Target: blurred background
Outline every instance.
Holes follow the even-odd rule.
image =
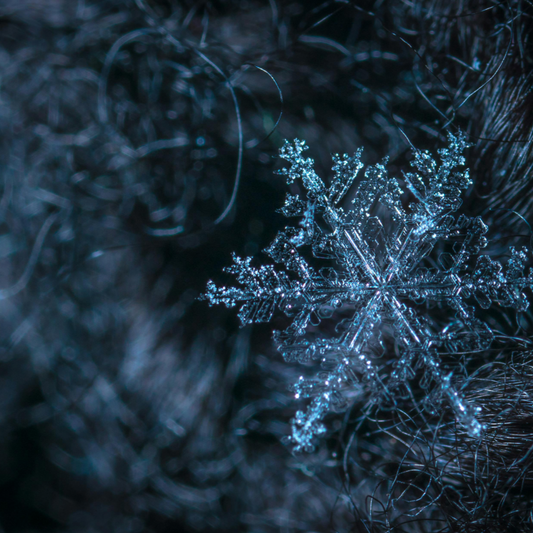
[[[312,454],[295,456],[282,440],[298,407],[287,387],[300,374],[275,352],[270,336],[277,323],[240,329],[235,312],[198,300],[208,281],[230,282],[221,269],[231,263],[231,252],[258,257],[285,222],[278,210],[287,191],[276,154],[285,139],[306,139],[320,177],[330,175],[332,153],[351,153],[364,146],[363,162],[373,164],[388,156],[391,176],[408,166],[410,144],[434,152],[445,145],[445,131],[464,130],[474,145],[466,156],[474,183],[463,205],[469,215],[482,215],[491,228],[491,254],[529,244],[531,203],[531,5],[529,1],[339,0],[1,0],[0,17],[0,532],[137,532],[508,531],[529,530],[532,477],[528,473],[532,407],[505,403],[531,390],[527,341],[519,341],[520,361],[514,367],[503,345],[480,361],[495,389],[512,373],[514,392],[495,391],[493,411],[518,420],[486,462],[492,466],[478,473],[469,441],[454,432],[416,444],[369,421],[357,424],[357,406],[328,418],[329,435]],[[516,317],[499,311],[486,316],[496,328],[510,335],[516,333]],[[527,339],[532,317],[524,312],[516,338]],[[488,386],[475,382],[470,394],[479,397]],[[438,435],[431,423],[420,431]]]

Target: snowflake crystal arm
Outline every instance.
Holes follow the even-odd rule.
[[[323,420],[327,413],[343,404],[343,392],[369,394],[373,401],[381,397],[393,397],[397,388],[406,387],[419,368],[424,370],[421,387],[432,388],[432,396],[446,400],[470,435],[479,436],[484,429],[476,418],[477,408],[466,403],[454,384],[451,374],[440,367],[441,354],[487,350],[494,338],[490,327],[475,317],[474,303],[485,309],[495,304],[523,311],[529,306],[522,289],[533,285],[533,278],[524,274],[528,251],[510,248],[511,258],[505,266],[480,252],[487,244],[487,227],[479,217],[453,216],[461,205],[461,194],[471,183],[462,153],[468,145],[463,135],[448,135],[448,148],[439,150],[440,165],[427,152],[415,151],[411,164],[413,172],[403,173],[403,182],[388,176],[386,162],[368,167],[361,178],[361,149],[353,157],[333,155],[333,180],[328,188],[316,173],[313,160],[302,156],[307,147],[304,141],[286,142],[279,155],[291,165],[280,171],[290,183],[300,179],[304,190],[300,195],[288,194],[281,212],[288,217],[300,217],[299,227],[285,227],[265,251],[275,263],[283,265],[283,271],[271,265],[252,267],[250,258],[234,257],[234,265],[225,270],[236,276],[240,287],[218,287],[210,281],[205,295],[210,304],[241,305],[239,315],[242,325],[269,321],[278,309],[290,318],[290,325],[283,331],[274,331],[274,339],[278,350],[287,361],[318,362],[322,368],[316,378],[300,378],[293,388],[296,398],[312,398],[306,412],[298,411],[292,422],[292,440],[296,450],[312,450],[314,437],[325,433]],[[452,322],[444,326],[419,311],[425,303],[448,308],[453,314]],[[382,364],[377,356],[384,336],[392,336],[398,348],[392,366]],[[351,207],[345,210],[342,206],[357,180],[357,189],[351,193]],[[306,258],[320,264],[327,262],[332,266],[316,269]],[[407,209],[402,202],[404,192],[412,198]],[[320,337],[321,326],[329,333]]]

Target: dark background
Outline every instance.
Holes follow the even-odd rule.
[[[2,0],[0,8],[0,289],[0,397],[0,526],[5,532],[328,531],[530,531],[530,404],[509,401],[530,388],[527,342],[486,355],[479,365],[491,363],[489,376],[496,384],[520,373],[520,387],[491,394],[489,412],[506,413],[514,423],[487,459],[492,468],[477,472],[470,445],[460,434],[409,445],[367,420],[356,432],[357,408],[328,417],[329,434],[313,453],[295,457],[282,441],[297,406],[287,388],[300,370],[284,363],[269,339],[275,324],[239,329],[235,312],[197,300],[208,282],[229,283],[221,268],[231,263],[231,252],[258,257],[285,222],[279,212],[286,189],[277,155],[284,139],[306,139],[320,176],[329,176],[332,154],[364,147],[364,163],[373,164],[388,156],[391,175],[408,165],[409,144],[434,151],[445,145],[445,131],[465,130],[473,144],[467,158],[474,184],[466,196],[463,210],[490,223],[491,254],[502,255],[508,247],[529,245],[531,200],[531,4],[527,1],[306,1]],[[484,318],[508,336],[516,332],[516,315],[492,310]],[[521,315],[518,338],[528,339],[532,317]],[[449,450],[460,448],[460,465],[447,470]],[[470,394],[482,397],[482,386],[474,385]],[[509,357],[520,352],[519,370]],[[229,214],[217,223],[229,203]]]

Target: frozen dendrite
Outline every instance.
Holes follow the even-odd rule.
[[[288,217],[302,217],[298,227],[286,227],[265,251],[283,270],[268,266],[252,267],[250,258],[234,257],[234,265],[226,270],[237,277],[240,288],[217,287],[209,281],[206,297],[211,304],[241,305],[239,316],[243,325],[269,321],[277,308],[290,317],[291,323],[284,331],[273,332],[277,348],[287,361],[320,362],[322,369],[316,378],[301,378],[294,386],[296,398],[313,398],[306,412],[299,411],[292,422],[292,440],[297,450],[312,448],[313,437],[324,433],[323,417],[341,402],[344,391],[368,392],[374,398],[394,396],[407,388],[416,371],[423,369],[422,387],[432,389],[431,397],[446,400],[471,436],[479,436],[484,429],[475,416],[479,408],[468,404],[454,384],[451,373],[444,370],[439,362],[443,354],[466,354],[488,349],[493,339],[491,328],[475,317],[473,303],[486,309],[493,303],[523,311],[529,306],[522,289],[532,285],[533,278],[524,274],[527,250],[510,249],[511,257],[505,266],[479,251],[486,246],[487,227],[480,217],[452,216],[461,206],[461,194],[471,183],[468,171],[459,169],[464,163],[463,150],[468,146],[463,135],[448,135],[449,148],[439,150],[440,166],[428,152],[415,151],[411,164],[415,171],[403,174],[402,181],[389,177],[383,163],[368,167],[352,196],[349,210],[341,206],[363,166],[360,160],[361,149],[352,157],[334,155],[333,181],[328,188],[314,171],[314,161],[301,155],[307,147],[303,141],[287,142],[279,153],[291,166],[281,171],[290,183],[300,179],[305,190],[299,195],[288,194],[281,212]],[[313,262],[329,266],[311,265],[299,251],[307,248],[312,252]],[[392,356],[384,357],[384,341],[387,336]],[[441,310],[438,319],[430,319],[430,309]]]

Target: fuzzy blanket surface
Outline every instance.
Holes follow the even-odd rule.
[[[286,224],[280,212],[286,192],[300,192],[275,172],[284,166],[278,156],[285,139],[305,139],[319,176],[331,176],[331,154],[362,152],[365,166],[387,159],[388,174],[401,180],[417,150],[435,154],[446,145],[447,133],[464,132],[470,146],[464,153],[471,183],[462,195],[461,213],[484,220],[488,242],[482,253],[504,263],[513,248],[524,251],[526,271],[532,264],[533,177],[532,6],[530,0],[231,0],[1,0],[0,15],[0,531],[76,533],[207,532],[527,532],[533,530],[533,316],[530,309],[468,303],[491,332],[492,343],[470,354],[452,347],[441,361],[443,372],[452,373],[462,398],[478,407],[483,433],[473,436],[457,421],[447,403],[419,408],[432,388],[415,385],[388,401],[345,392],[345,404],[324,415],[324,430],[307,451],[295,451],[288,439],[295,413],[309,404],[289,389],[304,370],[321,375],[315,360],[284,362],[271,333],[288,327],[286,316],[241,328],[234,310],[209,306],[202,296],[210,279],[219,286],[232,283],[223,269],[231,264],[231,253],[269,263],[263,251]],[[398,350],[398,338],[384,343],[373,357],[380,373],[390,370]],[[437,305],[435,322],[458,325],[460,312]],[[524,287],[525,299],[533,298],[530,285]]]

